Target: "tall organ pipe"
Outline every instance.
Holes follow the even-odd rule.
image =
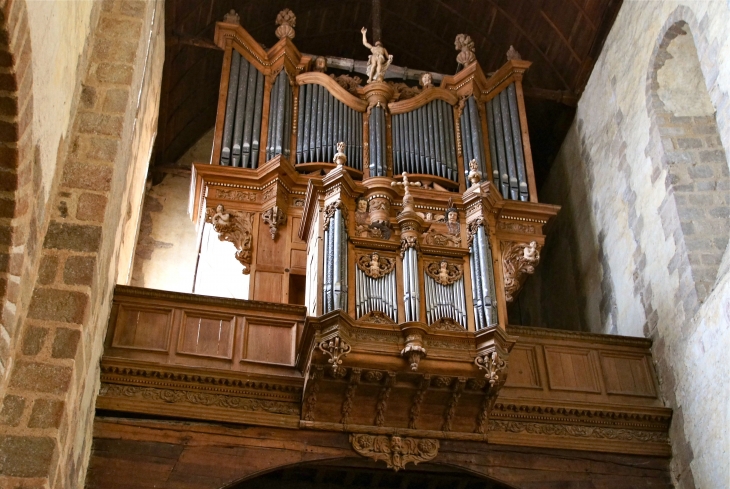
[[[500,190],[500,163],[497,157],[494,123],[494,112],[492,104],[494,100],[489,100],[486,105],[488,133],[489,148],[492,165],[492,181],[496,188]]]
[[[260,148],[261,122],[262,124],[263,105],[264,75],[260,72],[257,72],[255,98],[255,105],[252,140],[252,151],[251,168],[257,168]]]
[[[239,71],[241,59],[241,55],[234,49],[232,53],[227,96],[226,103],[226,109],[222,141],[221,158],[220,165],[231,165],[231,146],[233,133],[234,119],[239,78]]]
[[[499,100],[502,118],[503,133],[505,150],[509,175],[510,196],[512,200],[518,200],[519,194],[517,174],[514,156],[514,144],[511,125],[509,115],[509,106],[507,98],[507,93],[503,90],[499,95]]]
[[[515,84],[513,83],[507,87],[507,92],[510,114],[510,120],[512,129],[515,157],[515,163],[517,168],[517,172],[519,189],[519,197],[521,201],[529,201],[529,196],[522,139]]]
[[[494,116],[494,122],[495,138],[497,149],[497,155],[500,171],[500,186],[503,198],[508,199],[510,198],[509,189],[509,172],[505,150],[505,142],[503,130],[501,105],[498,96],[491,100]]]
[[[255,99],[256,83],[258,79],[257,71],[254,65],[249,64],[248,79],[246,94],[245,123],[243,130],[243,134],[241,154],[241,166],[245,168],[253,167],[250,162],[251,154],[251,147],[253,135],[253,125],[255,106]]]
[[[239,72],[239,82],[236,101],[235,112],[236,115],[233,133],[232,160],[232,166],[242,166],[241,162],[242,154],[242,144],[245,121],[245,113],[248,89],[249,77],[249,69],[250,63],[242,57]]]

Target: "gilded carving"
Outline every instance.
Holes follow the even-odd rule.
[[[252,235],[253,213],[236,211],[226,212],[224,206],[219,204],[214,211],[211,207],[206,209],[206,222],[211,223],[216,231],[219,235],[219,240],[224,241],[231,242],[237,250],[235,256],[238,261],[244,266],[242,274],[249,274],[252,257],[252,247],[253,239]]]
[[[406,464],[412,462],[416,465],[421,462],[427,462],[434,459],[438,455],[439,441],[435,439],[420,439],[396,436],[376,436],[364,434],[350,434],[350,441],[353,448],[358,454],[377,461],[384,461],[388,467],[397,471],[405,468]]]
[[[217,188],[216,193],[218,198],[229,200],[243,201],[247,201],[252,202],[256,201],[256,193],[252,192],[245,192],[238,190],[233,189],[231,190]]]
[[[376,251],[371,254],[366,254],[358,256],[356,263],[357,267],[369,277],[377,279],[386,275],[392,272],[395,266],[395,259],[393,258],[381,257]]]
[[[264,223],[268,225],[272,240],[275,239],[278,231],[278,227],[286,222],[286,216],[283,210],[278,207],[279,206],[274,206],[263,213],[262,216]]]
[[[503,260],[504,278],[505,297],[507,302],[512,302],[528,274],[533,274],[540,258],[539,246],[534,240],[529,243],[504,242],[502,256]]]
[[[299,415],[299,410],[296,404],[277,401],[262,400],[228,395],[189,391],[180,389],[176,389],[134,386],[102,383],[99,395],[107,397],[119,397],[138,398],[150,401],[159,401],[171,404],[189,404],[199,406],[209,406],[254,412],[261,411],[274,414],[293,415]]]
[[[337,373],[342,363],[344,358],[351,350],[351,346],[338,336],[331,339],[323,341],[319,343],[318,348],[321,351],[326,355],[329,356],[328,363],[332,365],[332,369],[333,373]]]
[[[463,266],[449,263],[442,259],[440,262],[433,262],[425,264],[425,270],[428,276],[441,285],[448,286],[461,279],[463,275]]]

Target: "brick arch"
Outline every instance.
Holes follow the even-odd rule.
[[[23,309],[20,278],[25,275],[30,264],[35,261],[37,250],[36,221],[33,217],[39,180],[33,174],[32,117],[33,119],[31,44],[25,0],[17,0],[5,3],[0,9],[0,312],[0,389],[3,386],[12,356],[11,349],[20,314]]]
[[[666,174],[665,185],[668,191],[660,210],[665,236],[673,236],[676,249],[675,257],[669,265],[671,271],[678,270],[682,297],[677,297],[682,303],[687,320],[691,318],[713,289],[730,235],[730,214],[726,195],[730,187],[730,174],[715,115],[716,101],[711,100],[707,81],[714,79],[702,71],[702,64],[697,50],[699,43],[692,33],[701,32],[692,11],[684,6],[673,12],[667,20],[653,51],[647,76],[647,108],[651,122],[653,151],[659,164],[658,169]],[[687,53],[691,58],[682,67],[686,73],[695,70],[701,81],[695,102],[706,98],[707,109],[694,112],[668,103],[674,95],[660,84],[660,71],[669,69],[667,63],[674,58],[670,51],[681,42],[687,45]]]

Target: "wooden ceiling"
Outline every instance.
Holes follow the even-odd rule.
[[[522,56],[534,63],[525,79],[528,118],[538,181],[543,178],[572,121],[575,102],[585,85],[622,0],[400,0],[381,2],[381,26],[383,43],[393,56],[395,65],[450,74],[456,71],[454,39],[458,33],[467,33],[474,39],[478,61],[486,72],[495,70],[506,61],[506,52],[512,44]],[[212,46],[215,23],[233,8],[239,13],[242,26],[265,47],[275,44],[275,17],[282,8],[290,8],[297,17],[295,43],[301,52],[365,60],[369,53],[361,44],[360,27],[367,26],[372,40],[372,0],[167,0],[166,5],[166,55],[157,143],[153,165],[170,166],[214,124],[223,53]]]

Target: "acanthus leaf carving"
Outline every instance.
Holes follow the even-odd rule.
[[[438,455],[439,441],[435,439],[419,439],[407,437],[381,435],[377,436],[365,434],[350,434],[350,441],[353,448],[358,454],[377,461],[384,461],[388,467],[397,471],[405,468],[406,464],[412,462],[416,465],[421,462],[427,462],[434,459]]]
[[[491,352],[476,356],[474,362],[477,367],[485,372],[485,378],[489,383],[491,388],[504,383],[505,379],[503,374],[507,367],[507,360],[501,357],[497,351],[491,351]]]
[[[466,330],[464,327],[453,319],[448,317],[444,317],[430,325],[431,329],[435,330],[448,331],[458,331],[462,332]]]
[[[407,249],[413,248],[417,251],[420,249],[417,238],[414,236],[401,236],[401,249],[400,254],[401,258],[403,258]]]
[[[540,247],[535,240],[528,243],[502,242],[503,251],[502,255],[504,274],[504,281],[505,297],[507,302],[512,302],[526,278],[526,275],[533,274],[540,258]]]
[[[275,205],[263,213],[262,216],[264,223],[268,225],[272,240],[276,238],[278,231],[279,226],[280,226],[286,222],[286,215],[282,209]]]
[[[355,76],[351,76],[344,74],[338,76],[330,75],[340,86],[346,90],[354,95],[358,96],[358,89],[361,88],[362,78]]]
[[[329,356],[328,363],[332,365],[332,370],[335,375],[340,370],[344,357],[351,352],[351,346],[337,335],[329,340],[325,340],[319,343],[318,348],[321,351],[326,355]]]
[[[666,432],[658,431],[649,431],[620,428],[595,427],[560,424],[554,424],[513,421],[491,420],[489,424],[489,432],[523,433],[553,436],[564,436],[641,442],[656,443],[668,443],[668,438]]]
[[[478,217],[470,222],[467,227],[467,246],[471,248],[475,235],[478,231],[479,226],[484,225],[484,221],[482,217]]]
[[[393,320],[386,314],[378,310],[374,310],[359,318],[359,321],[371,323],[376,324],[395,324]],[[358,336],[358,339],[370,339],[363,336]],[[378,338],[377,341],[382,341],[382,338]]]
[[[357,257],[356,263],[357,267],[369,277],[376,279],[383,277],[391,273],[395,266],[395,259],[380,256],[376,251],[370,254],[364,254]]]
[[[252,260],[253,228],[253,219],[254,213],[249,212],[235,211],[227,212],[223,205],[219,204],[215,210],[210,207],[206,209],[206,222],[211,223],[216,231],[219,235],[219,240],[230,242],[235,246],[236,250],[235,258],[244,266],[242,274],[249,274]]]
[[[324,214],[324,221],[323,228],[326,232],[329,228],[329,225],[332,218],[334,217],[336,210],[340,210],[342,215],[345,222],[345,226],[347,226],[347,210],[344,205],[340,200],[335,200],[337,201],[332,202],[325,207]]]
[[[425,269],[427,275],[439,284],[445,286],[450,285],[459,280],[463,277],[463,265],[451,264],[444,260],[439,261],[441,262],[431,262],[426,264]]]

